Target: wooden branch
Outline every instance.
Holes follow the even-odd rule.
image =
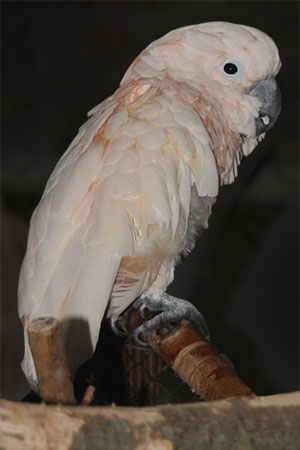
[[[40,388],[40,394],[43,400],[48,403],[59,403],[72,405],[76,404],[72,383],[67,365],[65,352],[60,332],[58,319],[50,317],[36,319],[28,324],[28,332],[29,344],[32,352]]]
[[[213,400],[231,397],[254,395],[250,389],[241,381],[235,372],[218,354],[215,349],[207,339],[188,320],[182,320],[179,327],[168,328],[152,332],[150,336],[144,336],[155,352],[164,359],[183,381],[187,383],[193,391],[199,395],[205,400]],[[144,321],[155,315],[145,308],[145,318],[141,317],[136,309],[131,309],[126,321],[119,321],[120,328],[129,333]]]
[[[185,382],[189,385],[193,392],[201,396],[205,400],[211,400],[232,397],[254,395],[251,391],[238,377],[232,368],[219,356],[214,348],[206,338],[187,320],[183,320],[180,325],[166,328],[154,332],[148,337],[144,336],[154,350],[179,376]],[[69,371],[67,367],[66,358],[60,333],[58,320],[49,317],[37,319],[28,325],[28,337],[34,360],[40,387],[40,393],[43,400],[48,403],[76,404],[74,393]],[[132,332],[137,326],[154,316],[154,313],[145,309],[143,319],[139,314],[138,310],[131,308],[126,321],[119,321],[119,326],[128,333]],[[87,387],[82,399],[82,405],[92,404],[98,386],[94,384]]]
[[[66,406],[40,405],[0,400],[0,448],[7,450],[56,450],[103,449],[107,450],[115,448],[122,450],[141,449],[154,449],[169,450],[174,448],[182,450],[223,449],[285,449],[294,450],[299,449],[300,435],[300,392],[265,397],[239,398],[217,401],[143,408]]]

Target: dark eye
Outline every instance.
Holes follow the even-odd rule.
[[[241,77],[243,75],[244,69],[243,65],[237,60],[235,59],[229,59],[224,61],[223,61],[221,65],[220,64],[219,69],[223,75],[224,76],[232,82],[237,82]]]
[[[238,72],[238,68],[236,64],[228,62],[228,63],[225,64],[223,69],[226,74],[230,75],[234,75]]]

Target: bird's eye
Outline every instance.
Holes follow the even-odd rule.
[[[224,66],[224,72],[229,75],[233,75],[237,73],[238,72],[238,68],[236,64],[232,63],[226,63]]]
[[[234,60],[227,60],[220,66],[221,71],[226,78],[236,81],[239,79],[243,72],[243,67],[238,61]]]

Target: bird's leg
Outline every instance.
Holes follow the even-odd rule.
[[[189,302],[169,295],[165,293],[159,299],[155,299],[151,296],[137,299],[133,304],[132,308],[138,309],[141,316],[144,317],[144,311],[146,308],[150,311],[155,312],[160,312],[156,316],[144,322],[134,330],[133,335],[135,341],[142,345],[148,345],[138,337],[142,333],[148,336],[153,331],[179,322],[183,319],[188,319],[198,328],[205,337],[209,338],[209,334],[207,325],[203,317],[196,307]],[[120,330],[117,326],[117,321],[121,318],[119,317],[111,319],[111,325],[114,332],[121,334]],[[122,319],[127,318],[122,315]],[[125,316],[129,313],[125,312]]]

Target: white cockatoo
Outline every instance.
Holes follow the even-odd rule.
[[[264,33],[251,27],[222,22],[210,22],[174,30],[149,45],[134,61],[125,74],[116,92],[89,113],[89,118],[58,163],[47,184],[41,200],[32,216],[27,249],[20,275],[19,290],[19,313],[25,331],[25,354],[22,367],[32,388],[38,388],[35,368],[27,338],[27,324],[38,317],[53,316],[61,321],[71,372],[91,356],[96,345],[103,317],[117,317],[138,298],[140,306],[164,311],[137,331],[148,331],[170,320],[189,316],[187,304],[164,293],[173,278],[174,268],[181,256],[190,252],[194,245],[197,227],[206,227],[220,186],[234,181],[242,157],[250,154],[276,120],[280,110],[280,92],[274,79],[280,67],[278,50],[272,39]]]

